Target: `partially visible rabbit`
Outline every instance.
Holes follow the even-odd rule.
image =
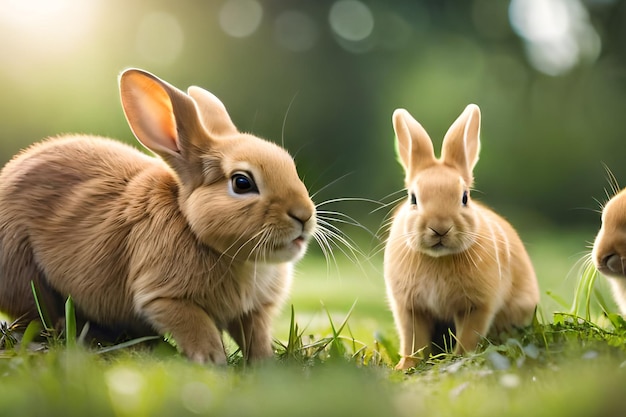
[[[530,259],[517,233],[508,222],[489,209],[469,197],[473,182],[473,169],[478,159],[479,149],[480,111],[477,105],[469,105],[449,129],[443,141],[441,159],[435,157],[431,139],[421,125],[404,109],[397,109],[393,115],[393,124],[396,135],[400,159],[405,171],[405,186],[408,192],[408,199],[396,210],[385,250],[384,271],[388,295],[401,341],[401,360],[395,368],[404,369],[415,366],[419,362],[418,351],[430,348],[436,323],[453,322],[456,329],[456,354],[475,349],[481,338],[492,329],[501,330],[513,326],[524,326],[530,324],[539,298],[538,285]]]
[[[220,333],[227,330],[249,360],[272,356],[270,326],[290,287],[294,262],[303,256],[316,225],[315,207],[297,173],[292,157],[281,147],[237,130],[222,103],[212,94],[198,87],[190,87],[187,94],[146,72],[132,68],[122,73],[119,81],[123,108],[131,129],[142,144],[160,157],[150,157],[131,147],[109,139],[90,136],[62,136],[33,145],[12,159],[0,173],[0,309],[14,317],[36,318],[37,310],[31,289],[31,280],[37,286],[51,315],[58,317],[58,302],[71,294],[79,316],[98,325],[131,335],[171,333],[181,351],[193,361],[221,364],[227,362]]]
[[[594,243],[592,253],[592,259],[598,271],[607,277],[612,288],[614,297],[619,307],[622,314],[626,315],[626,190],[622,190],[610,199],[608,203],[604,206],[602,213],[602,224]]]

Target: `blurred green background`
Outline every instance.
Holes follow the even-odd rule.
[[[390,202],[401,195],[403,173],[395,158],[391,114],[395,108],[405,107],[423,124],[438,145],[444,133],[468,102],[478,103],[483,114],[481,159],[476,169],[476,195],[509,218],[521,233],[538,268],[543,290],[566,286],[565,299],[576,279],[570,272],[599,227],[598,202],[606,201],[606,164],[618,179],[626,179],[623,138],[626,127],[626,3],[616,0],[418,0],[390,1],[182,0],[174,1],[71,0],[0,0],[0,126],[0,162],[4,163],[21,148],[46,136],[72,132],[100,134],[134,142],[119,105],[116,76],[126,67],[141,67],[181,88],[199,84],[222,99],[239,128],[283,144],[295,156],[300,173],[318,202],[347,197]],[[364,272],[337,253],[340,265],[321,266],[315,248],[294,286],[296,306],[317,298],[316,288],[327,288],[319,298],[332,298],[329,294],[342,294],[348,308],[360,289],[385,306],[379,253]],[[347,201],[329,206],[354,218],[376,234],[389,210],[364,201]],[[380,241],[349,226],[341,227],[370,256],[380,249]],[[328,282],[308,281],[308,269],[329,277]],[[342,291],[341,281],[356,283]]]

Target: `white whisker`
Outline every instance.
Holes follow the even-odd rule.
[[[317,242],[323,254],[326,261],[327,273],[331,272],[330,271],[330,261],[332,261],[336,268],[338,268],[337,260],[332,250],[330,241],[324,233],[315,231],[317,232],[313,234],[313,239]]]
[[[406,195],[404,195],[405,192],[406,194],[406,190],[403,189],[396,192],[397,193],[401,192],[403,193],[403,195],[387,203],[381,203],[381,205],[377,208],[370,212],[370,214],[372,214],[380,210],[384,209],[388,207],[393,206],[395,207],[398,203],[406,199]]]
[[[353,197],[344,197],[342,198],[337,198],[323,201],[323,202],[316,204],[316,207],[321,207],[330,204],[340,202],[365,202],[380,205],[384,204],[379,201],[367,198]]]
[[[333,185],[342,180],[348,176],[352,174],[353,173],[347,173],[332,181],[319,189],[315,192],[311,194],[311,199],[315,199],[315,198],[319,193]]]
[[[285,132],[286,122],[290,111],[298,95],[297,91],[293,96],[286,110],[281,129],[281,145],[284,149],[285,147],[285,139],[284,141],[285,136]]]
[[[340,212],[330,211],[318,211],[318,219],[322,219],[339,223],[341,223],[357,227],[363,230],[369,234],[373,236],[375,235],[365,226],[350,216]],[[337,217],[331,217],[331,215],[335,216]]]
[[[609,165],[603,164],[606,172],[607,174],[607,179],[612,192],[611,196],[607,191],[607,195],[608,199],[609,199],[618,193],[621,189],[621,188],[617,179],[613,173],[608,166]]]
[[[338,229],[333,225],[322,220],[319,222],[321,227],[319,228],[320,232],[326,236],[331,242],[341,243],[343,245],[336,245],[336,248],[340,250],[349,259],[355,262],[359,259],[357,255],[362,253],[355,247],[355,243],[348,237],[344,237]],[[347,250],[344,250],[342,246],[346,246]],[[349,252],[352,256],[348,255],[348,251]],[[332,229],[337,229],[336,231]]]

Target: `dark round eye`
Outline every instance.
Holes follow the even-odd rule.
[[[469,194],[469,193],[466,189],[463,193],[462,198],[462,202],[463,206],[466,206],[468,202]]]
[[[243,173],[239,172],[231,175],[231,182],[233,191],[238,194],[242,194],[249,193],[258,192],[257,186],[254,181],[250,175]]]
[[[410,193],[410,204],[414,206],[418,205],[417,204],[417,202],[416,195],[414,193]]]

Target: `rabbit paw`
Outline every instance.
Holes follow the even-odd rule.
[[[395,366],[395,370],[406,370],[414,367],[418,365],[421,360],[421,359],[414,357],[402,357],[398,364]]]
[[[227,360],[225,352],[218,349],[211,352],[202,352],[198,351],[192,352],[184,352],[187,357],[192,361],[201,364],[211,363],[218,366],[222,366],[227,364]]]

